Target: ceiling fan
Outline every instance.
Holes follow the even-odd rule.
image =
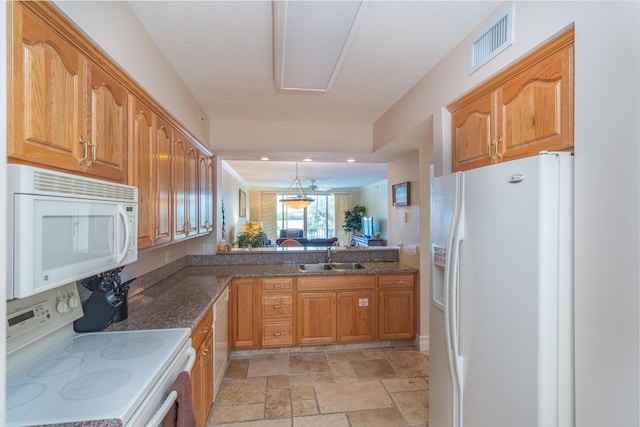
[[[316,185],[316,181],[315,179],[311,179],[310,181],[310,185],[307,187],[310,191],[314,191],[321,192],[331,191],[331,188],[325,187],[318,187],[320,186]]]

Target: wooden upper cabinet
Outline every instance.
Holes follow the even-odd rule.
[[[8,123],[8,156],[19,161],[36,163],[73,171],[81,171],[86,167],[79,161],[85,154],[79,138],[85,138],[83,116],[83,85],[84,57],[61,37],[34,14],[16,2],[9,2],[9,17],[13,35],[10,39],[9,55],[10,67],[8,86],[9,112]]]
[[[469,169],[487,164],[489,144],[495,137],[497,124],[494,118],[494,103],[495,97],[489,94],[472,101],[455,112],[452,116],[453,147],[452,154],[454,164],[459,166],[454,170]]]
[[[153,246],[155,237],[154,220],[153,216],[154,206],[152,182],[153,160],[153,115],[150,109],[138,99],[131,95],[130,99],[129,130],[129,156],[131,160],[129,167],[129,184],[138,187],[138,249],[141,250]]]
[[[171,132],[168,123],[159,117],[145,104],[135,97],[130,96],[129,105],[129,155],[130,159],[129,172],[129,183],[138,187],[138,210],[139,214],[138,229],[138,248],[141,250],[171,241]]]
[[[152,154],[153,164],[153,189],[155,228],[155,244],[162,244],[170,242],[172,238],[172,189],[171,162],[172,141],[170,128],[168,123],[156,115],[154,123],[154,145]]]
[[[174,130],[173,132],[172,155],[172,172],[173,206],[173,239],[183,239],[187,237],[188,233],[188,229],[186,211],[187,207],[186,180],[186,175],[187,153],[188,148],[186,140]]]
[[[186,186],[185,190],[187,197],[186,213],[185,215],[187,219],[186,225],[187,229],[187,236],[192,236],[198,233],[199,190],[198,186],[199,164],[199,151],[189,142],[186,154],[186,160],[185,171],[186,175],[185,182]]]
[[[451,114],[452,138],[452,171],[466,170],[498,162],[535,155],[542,151],[572,151],[574,146],[573,130],[574,98],[574,33],[573,28],[546,44],[448,107]]]
[[[90,97],[87,101],[89,122],[86,134],[88,138],[90,158],[87,162],[86,173],[119,181],[125,181],[127,168],[126,150],[127,146],[127,90],[112,77],[91,61],[87,61],[88,93]]]
[[[124,87],[88,59],[75,47],[33,12],[20,3],[10,2],[9,14],[12,31],[11,44],[9,51],[10,68],[9,77],[9,126],[8,157],[22,163],[35,163],[53,168],[85,173],[101,178],[122,182],[126,181],[126,118],[127,91]]]
[[[202,153],[200,153],[199,170],[199,202],[198,233],[203,234],[210,233],[213,229],[213,199],[214,195],[213,188],[214,160],[213,158]]]

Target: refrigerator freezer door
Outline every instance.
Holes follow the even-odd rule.
[[[456,208],[460,206],[460,198],[461,172],[431,179],[431,190],[430,234],[431,242],[431,270],[432,274],[431,289],[430,332],[430,364],[439,368],[430,370],[430,388],[439,392],[429,394],[430,420],[430,425],[453,427],[454,411],[452,369],[448,349],[447,330],[445,323],[444,303],[445,299],[445,282],[449,272],[447,266],[451,266],[450,249],[452,237],[452,229]]]

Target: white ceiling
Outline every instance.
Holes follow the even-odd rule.
[[[371,125],[382,115],[498,6],[501,2],[469,1],[368,1],[333,87],[326,93],[282,93],[275,90],[273,80],[272,29],[272,3],[268,1],[129,1],[130,7],[185,83],[211,118],[284,122],[290,121]],[[313,163],[300,163],[300,177],[306,187],[305,179],[316,179],[319,186],[336,189],[357,188],[386,178],[386,164],[394,156],[407,153],[357,153],[358,163],[344,163],[349,154],[347,149],[340,153],[323,151],[321,146],[301,146],[298,152],[269,152],[269,146],[258,153],[255,148],[217,151],[215,137],[212,142],[212,150],[223,159],[253,188],[287,187],[295,175],[295,164],[282,162],[313,158]],[[266,153],[272,162],[253,161]]]

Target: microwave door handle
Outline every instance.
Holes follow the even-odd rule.
[[[118,254],[117,264],[123,261],[127,254],[128,250],[128,245],[127,243],[131,237],[130,233],[131,233],[129,222],[125,211],[120,204],[118,207],[118,214],[123,222],[125,231],[125,238],[123,242],[123,248],[122,252]]]

